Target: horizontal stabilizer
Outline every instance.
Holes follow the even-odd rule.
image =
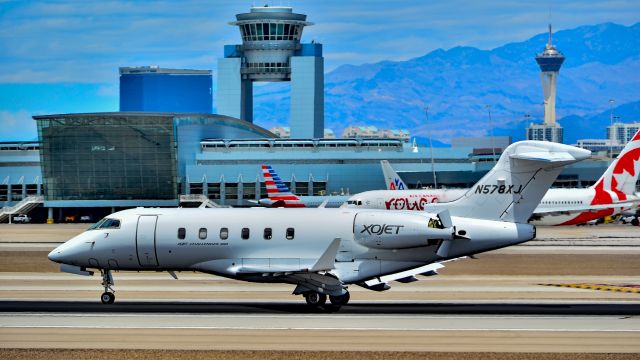
[[[534,151],[532,152],[527,152],[515,154],[511,155],[511,158],[523,160],[540,161],[550,163],[572,163],[578,160],[568,152],[540,152]]]

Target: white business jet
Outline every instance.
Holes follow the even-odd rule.
[[[48,256],[50,260],[61,263],[61,271],[92,276],[91,268],[101,271],[104,290],[100,301],[108,304],[114,301],[112,271],[166,271],[175,277],[175,271],[197,271],[245,281],[272,283],[288,283],[295,286],[293,294],[303,295],[310,306],[323,306],[328,297],[333,307],[345,304],[351,299],[347,287],[352,284],[379,291],[390,289],[388,282],[395,280],[403,282],[415,281],[417,274],[434,275],[444,261],[529,241],[535,237],[535,226],[525,223],[564,165],[590,157],[589,151],[565,145],[545,142],[525,141],[513,144],[507,148],[494,168],[474,186],[480,189],[497,186],[502,190],[491,193],[472,191],[463,198],[435,212],[391,212],[384,210],[337,208],[298,209],[236,208],[137,208],[116,212],[101,220],[89,229],[56,248]]]

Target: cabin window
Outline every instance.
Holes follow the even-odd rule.
[[[177,235],[178,239],[182,240],[185,239],[186,235],[186,231],[185,228],[178,228],[178,232]]]
[[[207,238],[207,229],[205,228],[200,228],[199,231],[199,238],[203,240]]]
[[[245,240],[249,239],[250,233],[249,228],[242,228],[241,233],[241,237],[244,241]]]
[[[228,238],[228,228],[221,228],[220,231],[220,239],[223,240],[227,240]]]
[[[271,240],[272,238],[272,228],[265,228],[264,231],[263,236],[265,240]]]
[[[295,233],[295,232],[294,228],[287,228],[286,231],[286,238],[287,240],[291,240],[294,239]]]

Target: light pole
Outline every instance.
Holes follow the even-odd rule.
[[[424,109],[426,117],[427,126],[430,145],[431,159],[432,171],[434,186],[434,188],[437,188],[437,182],[435,170],[434,160],[433,149],[432,138],[429,121],[428,114],[429,106],[427,105]]]
[[[615,137],[615,135],[613,132],[613,107],[615,103],[615,99],[609,99],[610,111],[610,123],[609,134],[610,148],[610,152],[609,154],[612,161],[613,159],[613,141]]]
[[[490,137],[491,141],[490,142],[492,147],[492,151],[494,163],[496,163],[495,148],[494,138],[493,133],[493,126],[491,114],[491,105],[487,105],[485,106],[488,112],[490,129]]]

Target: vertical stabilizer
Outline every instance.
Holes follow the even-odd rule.
[[[286,185],[270,165],[262,165],[262,170],[265,181],[266,190],[272,207],[305,207],[299,197],[292,193]]]
[[[391,167],[390,163],[386,160],[381,160],[381,165],[383,173],[385,180],[387,190],[403,190],[407,189],[407,187],[403,180],[399,177],[395,170]]]
[[[636,185],[640,171],[640,131],[638,131],[604,173],[600,179],[592,186],[596,191],[596,197],[600,197],[604,202],[605,198],[611,202],[626,200],[629,195],[633,195],[636,190]]]
[[[450,203],[429,204],[425,206],[425,211],[436,212],[448,209],[451,215],[481,219],[526,223],[537,206],[564,166],[590,157],[590,151],[563,144],[539,141],[522,141],[512,144],[506,148],[494,168],[490,171],[461,198]]]

